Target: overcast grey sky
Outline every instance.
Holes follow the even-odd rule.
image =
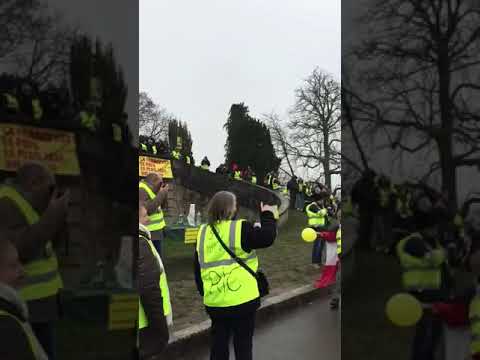
[[[188,0],[165,1],[159,0],[140,0],[140,40],[139,85],[141,90],[148,92],[154,101],[187,123],[192,134],[194,156],[198,161],[207,154],[214,168],[224,160],[224,147],[226,136],[223,126],[232,103],[245,102],[254,118],[273,111],[284,115],[294,102],[294,91],[317,65],[340,80],[341,30],[340,16],[341,1],[297,0],[241,0],[206,0],[202,1]]]

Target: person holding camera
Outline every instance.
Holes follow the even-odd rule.
[[[241,219],[237,219],[237,198],[232,192],[220,191],[213,196],[208,205],[207,212],[208,222],[199,228],[194,260],[195,278],[198,290],[203,299],[206,310],[212,321],[211,332],[211,360],[229,360],[229,343],[232,335],[236,360],[253,360],[253,339],[255,323],[255,314],[260,305],[260,298],[268,292],[268,283],[263,273],[259,270],[259,261],[254,249],[267,248],[272,246],[277,235],[277,224],[275,215],[278,211],[275,206],[260,204],[261,213],[260,218],[261,226],[255,226],[251,223]]]
[[[156,173],[149,173],[139,184],[139,201],[145,204],[149,218],[149,223],[147,228],[151,234],[151,239],[159,255],[163,258],[162,245],[164,237],[164,229],[166,226],[162,205],[166,203],[168,191],[168,184],[164,183],[162,176]]]
[[[58,294],[63,285],[55,249],[66,223],[67,210],[69,198],[69,192],[61,194],[56,185],[55,177],[47,167],[40,163],[30,162],[20,166],[13,181],[6,183],[0,187],[0,216],[2,220],[0,227],[0,231],[14,243],[26,273],[24,284],[19,290],[20,296],[27,304],[33,331],[50,359],[55,359],[55,323],[59,318],[60,310]]]

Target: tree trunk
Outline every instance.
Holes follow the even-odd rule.
[[[452,140],[453,128],[453,121],[451,113],[451,108],[450,89],[451,83],[450,60],[448,50],[448,40],[442,39],[439,44],[438,74],[439,76],[439,105],[441,117],[441,129],[439,143],[439,157],[441,168],[441,182],[442,192],[448,193],[448,203],[449,211],[456,211],[457,205],[456,170],[453,158]]]
[[[332,190],[331,183],[330,161],[330,153],[329,140],[329,136],[328,129],[324,129],[323,134],[323,148],[324,158],[323,165],[325,177],[325,184],[330,191]]]

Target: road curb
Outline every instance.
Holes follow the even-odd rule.
[[[274,318],[294,308],[317,299],[328,295],[330,288],[316,289],[311,285],[306,285],[281,294],[270,297],[262,301],[262,307],[258,310],[256,321],[259,326],[262,326],[262,323],[270,321]],[[209,341],[209,333],[211,322],[208,320],[180,331],[175,332],[164,355],[169,359],[183,359],[183,357],[191,355],[192,350],[200,347]]]

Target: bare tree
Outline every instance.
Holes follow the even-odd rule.
[[[168,141],[168,123],[175,118],[164,109],[159,107],[149,96],[146,92],[140,92],[139,97],[139,130],[140,134],[149,137],[158,141]]]
[[[5,0],[0,5],[0,51],[0,61],[12,65],[13,72],[25,79],[42,86],[54,82],[60,83],[66,80],[68,73],[70,47],[76,32],[71,28],[62,24],[62,16],[52,13],[45,4],[37,0]]]
[[[283,123],[278,114],[272,113],[264,116],[264,119],[269,129],[272,142],[277,157],[281,158],[281,163],[279,169],[291,177],[295,175],[296,164],[294,160],[295,150],[290,142],[290,134],[287,125]]]
[[[479,95],[478,74],[480,63],[480,9],[474,0],[434,0],[426,1],[404,0],[374,0],[370,11],[360,19],[369,33],[368,41],[363,42],[354,54],[355,66],[363,68],[356,82],[362,85],[362,92],[352,88],[344,90],[349,92],[349,105],[355,122],[369,124],[375,131],[382,131],[390,149],[414,154],[437,150],[437,159],[426,165],[426,175],[436,171],[440,173],[442,191],[448,194],[449,204],[455,209],[457,200],[456,169],[462,166],[478,165],[480,130],[480,107],[477,100]]]
[[[316,68],[305,81],[304,85],[295,91],[296,102],[291,112],[292,118],[289,123],[289,128],[292,132],[292,146],[295,158],[299,160],[304,167],[312,169],[322,169],[326,185],[331,189],[332,175],[340,173],[341,166],[339,146],[341,141],[340,136],[341,131],[340,110],[341,103],[340,86],[331,76]]]

